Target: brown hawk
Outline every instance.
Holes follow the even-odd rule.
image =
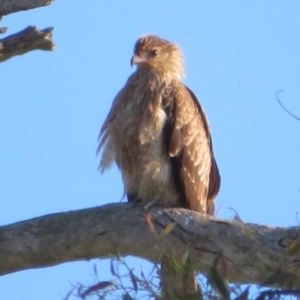
[[[131,65],[137,65],[137,69],[129,78],[126,84],[117,95],[113,102],[112,107],[102,127],[99,137],[100,143],[97,151],[103,151],[100,167],[102,171],[110,166],[114,159],[121,170],[127,196],[129,201],[140,200],[146,203],[153,201],[169,206],[184,207],[202,213],[214,214],[214,200],[220,188],[220,176],[214,156],[210,131],[207,119],[202,108],[195,95],[182,81],[182,77],[185,73],[183,56],[180,48],[175,44],[154,35],[148,35],[140,38],[136,43],[134,49],[134,55],[131,60]]]

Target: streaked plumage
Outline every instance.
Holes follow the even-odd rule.
[[[218,169],[214,156],[208,121],[194,93],[181,82],[184,74],[184,65],[183,58],[180,48],[175,44],[153,35],[149,35],[140,38],[136,43],[131,63],[137,65],[137,69],[129,78],[126,84],[117,95],[100,133],[100,142],[98,152],[103,149],[100,167],[102,171],[110,166],[115,159],[122,173],[126,193],[129,201],[137,199],[147,202],[155,200],[165,205],[172,206],[185,207],[203,213],[214,214],[214,200],[219,190],[220,184],[220,178]]]

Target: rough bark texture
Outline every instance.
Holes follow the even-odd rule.
[[[37,50],[53,50],[55,46],[52,40],[52,36],[53,28],[47,28],[39,31],[35,26],[30,26],[20,32],[6,37],[0,40],[0,63],[4,61],[17,55],[25,54],[30,51]],[[0,22],[4,15],[24,10],[27,10],[35,8],[52,4],[53,0],[0,0]],[[8,27],[0,27],[0,34],[7,32]]]
[[[217,256],[219,258],[218,270],[231,282],[244,283],[255,283],[268,286],[291,287],[300,288],[300,268],[299,243],[300,227],[279,228],[219,219],[183,209],[159,208],[154,208],[147,212],[138,207],[134,207],[130,204],[109,204],[102,207],[64,213],[53,214],[5,226],[0,227],[0,271],[1,275],[32,268],[41,268],[66,262],[100,257],[105,258],[117,255],[135,255],[158,263],[165,254],[181,258],[187,252],[194,269],[208,274]]]
[[[46,6],[52,4],[53,0],[0,0],[0,17],[4,15],[5,15],[16,12],[21,11],[27,10],[43,6]]]
[[[53,28],[47,28],[43,30],[39,31],[36,27],[30,26],[20,32],[15,34],[14,34],[0,40],[0,63],[14,56],[24,54],[30,51],[37,50],[41,50],[50,51],[54,49],[55,45],[52,40],[52,34]]]

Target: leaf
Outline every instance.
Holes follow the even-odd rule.
[[[77,290],[78,295],[82,296],[82,294],[83,286],[80,284]]]
[[[112,259],[111,258],[110,265],[110,270],[112,275],[116,276],[117,275],[114,268],[114,263],[113,265],[114,260]]]
[[[103,281],[101,282],[100,282],[92,286],[91,286],[83,293],[81,295],[83,298],[94,292],[99,291],[97,290],[102,290],[106,288],[115,285],[112,282],[108,281]]]
[[[94,262],[93,269],[95,277],[98,277],[97,266]]]
[[[222,273],[222,274],[225,278],[227,275],[227,264],[225,259],[223,255],[220,255],[220,265]]]
[[[122,300],[135,300],[127,293],[123,295]]]
[[[222,250],[216,258],[215,258],[209,274],[209,278],[211,282],[215,287],[222,297],[223,299],[228,300],[230,299],[230,296],[228,284],[226,282],[223,278],[219,273],[217,269],[217,266],[222,257]]]
[[[229,293],[227,285],[223,279],[219,274],[216,269],[212,269],[210,273],[210,278],[211,280],[214,284],[218,291],[224,299],[230,299],[229,297]]]
[[[250,286],[248,286],[239,296],[234,299],[235,300],[246,300],[248,299]]]
[[[211,281],[211,282],[215,287],[219,293],[222,297],[222,299],[228,300],[230,299],[230,295],[227,283],[225,281],[220,275],[217,270],[216,267],[212,267],[210,271],[209,277]]]
[[[155,228],[152,220],[151,215],[147,214],[146,213],[145,218],[151,232],[157,236],[156,231],[155,233]]]
[[[263,292],[261,293],[260,293],[258,297],[254,299],[257,300],[262,300],[267,299],[265,298],[269,296],[267,295]]]
[[[138,289],[138,287],[136,277],[132,272],[130,269],[129,272],[133,286],[135,292],[137,293]]]
[[[141,272],[141,277],[143,280],[146,279],[145,275],[142,269]]]
[[[300,240],[298,239],[296,240],[294,240],[290,242],[288,246],[289,250],[289,254],[294,255],[298,255],[299,257],[300,253]]]
[[[68,300],[71,295],[75,289],[76,287],[75,286],[67,293],[66,297],[63,298],[63,300]]]
[[[161,234],[161,237],[163,237],[167,235],[175,228],[176,224],[175,222],[172,222],[168,224],[164,229]]]
[[[189,249],[188,249],[183,253],[182,258],[183,265],[184,264],[186,264],[188,258],[190,253]]]

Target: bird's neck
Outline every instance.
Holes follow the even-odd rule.
[[[136,70],[136,75],[145,79],[148,81],[156,82],[161,83],[166,83],[166,84],[170,83],[174,81],[182,81],[182,77],[181,73],[173,71],[174,70],[168,71],[156,68],[140,68]]]

